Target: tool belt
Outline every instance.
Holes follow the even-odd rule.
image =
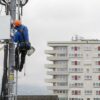
[[[31,47],[29,42],[19,42],[17,46],[18,46],[20,50],[29,50],[30,48]]]

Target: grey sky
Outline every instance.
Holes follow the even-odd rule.
[[[23,24],[27,25],[29,29],[30,38],[32,45],[36,48],[36,52],[31,57],[27,57],[26,66],[26,75],[24,78],[23,73],[19,73],[19,85],[24,87],[25,86],[30,87],[32,86],[31,90],[29,87],[30,92],[31,91],[35,89],[32,87],[36,87],[36,91],[38,92],[33,91],[32,93],[38,94],[42,94],[44,93],[39,91],[39,86],[44,88],[40,88],[41,91],[45,91],[44,92],[45,95],[47,92],[46,85],[47,85],[44,80],[47,76],[46,74],[46,70],[44,66],[44,64],[48,63],[47,59],[46,61],[46,56],[47,56],[44,52],[44,50],[49,49],[47,45],[47,41],[65,41],[70,40],[73,35],[77,34],[80,36],[87,38],[95,38],[100,39],[100,0],[29,0],[28,4],[24,7],[24,13],[23,20]],[[20,87],[19,90],[20,91],[21,91]]]

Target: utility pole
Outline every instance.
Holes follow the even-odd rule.
[[[14,71],[13,66],[15,66],[15,48],[14,44],[12,40],[10,40],[9,43],[9,64],[8,77],[8,95],[9,99],[7,100],[14,100]],[[16,18],[16,0],[11,0],[10,5],[10,11],[11,19],[13,22]],[[14,33],[14,29],[10,29],[13,30]]]

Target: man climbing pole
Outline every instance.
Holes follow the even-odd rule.
[[[12,35],[12,39],[15,40],[13,41],[17,43],[17,45],[15,49],[15,64],[14,68],[17,70],[22,71],[25,61],[25,59],[27,52],[30,48],[31,46],[30,45],[28,33],[28,28],[26,26],[22,25],[21,21],[19,20],[15,20],[12,25],[16,31],[14,35],[13,37]],[[19,62],[19,54],[21,54],[21,61],[19,65]]]

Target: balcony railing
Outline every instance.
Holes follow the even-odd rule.
[[[45,64],[45,67],[50,69],[55,68],[66,68],[68,65],[54,64]]]
[[[63,60],[67,61],[68,59],[67,55],[66,57],[59,57],[51,56],[46,58],[51,61],[59,60],[57,61],[62,60]]]
[[[47,88],[50,90],[68,90],[68,86],[48,86]]]
[[[57,50],[45,50],[45,53],[48,54],[56,54],[57,52]]]
[[[50,75],[68,75],[69,74],[68,71],[48,71],[47,74]]]
[[[66,79],[46,79],[45,81],[49,83],[58,82],[67,82],[68,79],[64,80]]]

